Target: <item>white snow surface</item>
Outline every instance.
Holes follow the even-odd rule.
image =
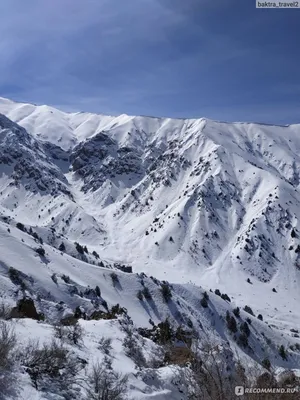
[[[13,304],[17,299],[14,285],[7,276],[10,266],[33,278],[30,286],[41,311],[48,316],[45,324],[26,319],[16,322],[21,337],[49,337],[49,321],[56,319],[55,305],[62,300],[70,310],[82,305],[86,311],[94,310],[90,300],[70,293],[70,285],[74,285],[80,290],[98,285],[103,299],[111,306],[117,303],[126,308],[136,327],[149,327],[149,317],[156,324],[168,317],[177,327],[184,320],[191,319],[198,330],[230,344],[233,349],[237,347],[227,331],[221,316],[235,307],[251,306],[255,314],[263,314],[264,322],[241,311],[242,316],[251,318],[253,333],[251,342],[254,354],[241,353],[248,359],[260,361],[267,355],[275,367],[299,368],[300,353],[292,351],[287,361],[281,360],[276,349],[281,343],[287,347],[300,342],[299,338],[293,336],[290,329],[300,330],[300,174],[300,125],[278,126],[249,123],[229,123],[212,121],[204,118],[191,120],[128,116],[109,116],[86,113],[65,113],[52,107],[18,103],[0,97],[0,112],[16,124],[0,117],[0,294],[4,300]],[[132,361],[125,356],[120,343],[121,334],[117,321],[80,321],[86,332],[84,353],[87,358],[102,357],[95,344],[101,335],[113,337],[116,367],[130,375],[131,399],[184,399],[172,382],[172,368],[162,367],[154,384],[147,384],[135,377]],[[164,303],[158,286],[151,278],[144,278],[152,294],[151,304],[137,299],[136,294],[141,288],[141,273],[172,283],[174,292],[171,304]],[[112,285],[109,268],[116,263],[133,266],[133,274],[117,271],[119,286]],[[37,233],[43,240],[45,259],[33,251],[39,244],[32,236],[16,227],[18,222]],[[43,399],[26,381],[20,398]],[[199,303],[205,289],[210,294],[209,309],[203,309]],[[209,291],[218,289],[232,298],[230,304]],[[74,241],[88,247],[88,254],[81,255],[75,250]],[[274,348],[267,346],[263,334],[275,343]],[[60,277],[64,274],[70,277],[72,283],[67,285]],[[62,241],[66,246],[65,252],[57,250]],[[58,275],[58,285],[50,278],[54,274]],[[93,251],[99,254],[99,260],[92,255]],[[151,353],[150,343],[145,352]]]

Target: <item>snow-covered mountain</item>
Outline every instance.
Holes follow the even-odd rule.
[[[252,353],[243,349],[244,356],[259,362],[268,354],[273,366],[295,368],[299,365],[300,353],[292,350],[287,362],[278,357],[277,345],[300,346],[297,332],[300,328],[300,176],[300,125],[277,126],[249,123],[229,123],[212,121],[204,118],[192,120],[127,116],[108,116],[85,113],[65,113],[52,107],[18,103],[0,98],[0,225],[0,289],[6,300],[12,303],[22,295],[16,291],[16,283],[9,279],[10,267],[18,270],[27,291],[36,301],[48,322],[61,318],[65,311],[81,306],[88,313],[92,313],[104,303],[94,302],[89,290],[97,285],[101,288],[101,297],[109,306],[118,303],[127,309],[137,327],[149,327],[149,318],[155,325],[169,317],[174,326],[194,326],[197,332],[213,333],[217,340],[227,342],[235,349],[236,344],[226,326],[224,315],[237,307],[250,306],[256,315],[263,314],[263,322],[243,312],[242,319],[250,318],[253,331],[251,338]],[[147,388],[148,394],[157,398],[183,398],[171,384],[162,394],[157,387]],[[161,294],[162,280],[172,283],[172,300],[164,302]],[[136,298],[146,284],[151,293],[151,300]],[[98,333],[91,321],[85,321],[85,328],[92,337]],[[148,398],[134,384],[132,399]],[[200,302],[205,290],[210,294],[208,308],[201,306]],[[217,289],[228,295],[231,302],[212,293]],[[111,267],[117,270],[118,284],[113,283]],[[46,255],[40,255],[34,251],[42,243]],[[94,322],[111,333],[106,321]],[[58,312],[56,306],[62,300],[65,306]],[[26,322],[26,329],[31,333],[32,323]],[[131,266],[134,273],[119,272],[117,268],[130,271]],[[62,276],[69,276],[68,282],[63,281]],[[46,323],[41,329],[48,330]]]

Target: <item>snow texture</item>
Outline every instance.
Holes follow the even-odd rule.
[[[26,294],[31,296],[46,319],[44,323],[26,319],[16,321],[17,332],[21,339],[36,337],[50,340],[51,323],[73,312],[78,305],[88,313],[98,310],[105,311],[102,299],[111,307],[117,303],[126,308],[136,328],[150,327],[149,318],[156,324],[168,318],[174,327],[193,325],[201,337],[209,336],[239,352],[247,360],[259,362],[266,357],[278,368],[300,368],[300,353],[292,349],[286,362],[278,354],[278,346],[282,344],[287,348],[300,342],[296,332],[300,330],[300,177],[300,125],[277,126],[248,123],[227,123],[204,119],[192,120],[129,116],[109,116],[86,113],[65,113],[52,107],[18,103],[0,97],[0,294],[3,301],[13,305],[23,294],[9,278],[9,267],[19,270],[26,287]],[[161,367],[152,381],[139,377],[132,361],[125,354],[121,344],[124,334],[117,320],[79,320],[85,331],[84,350],[77,350],[82,357],[91,361],[104,357],[97,345],[102,336],[113,338],[114,368],[130,375],[130,399],[184,399],[175,382],[172,367]],[[238,306],[241,310],[241,319],[251,318],[251,353],[237,346],[226,326],[225,314]],[[25,375],[21,375],[22,388],[18,399],[47,399],[33,388]],[[172,285],[172,298],[168,303],[162,297],[161,286],[163,279]],[[149,288],[151,299],[138,300],[137,294],[145,285]],[[156,346],[147,339],[142,348],[147,358]],[[256,316],[262,313],[263,322],[242,310],[245,305],[250,306]],[[94,289],[96,285],[101,289],[101,298],[96,301],[89,289]],[[209,295],[208,308],[201,307],[200,302],[205,290]],[[215,288],[230,296],[230,303],[214,293]],[[42,257],[34,250],[42,245],[46,254]],[[111,278],[112,268],[117,276],[116,282]],[[63,275],[70,277],[69,283],[62,279]]]

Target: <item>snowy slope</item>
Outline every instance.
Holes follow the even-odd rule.
[[[270,281],[280,273],[282,264],[292,265],[291,274],[295,274],[298,263],[298,254],[288,249],[292,246],[297,249],[297,237],[290,237],[293,227],[297,228],[298,212],[299,158],[300,138],[298,125],[285,127],[240,123],[230,124],[204,120],[178,120],[123,116],[109,117],[84,113],[68,114],[46,106],[27,105],[1,99],[0,110],[26,128],[34,137],[52,142],[43,144],[48,154],[64,174],[77,205],[107,229],[106,247],[96,247],[110,258],[131,263],[137,271],[157,270],[156,274],[164,274],[172,269],[172,278],[178,281],[186,280],[190,270],[193,274],[193,280],[198,278],[198,271],[205,272],[213,270],[215,275],[219,275],[220,264],[230,266],[231,270],[244,271],[262,281]],[[100,241],[96,232],[86,233],[82,239],[85,244],[95,244]],[[175,267],[183,264],[178,275]],[[68,150],[63,152],[54,146],[60,146]],[[46,120],[49,126],[43,125]],[[172,236],[174,243],[169,241]]]
[[[235,307],[251,306],[255,314],[263,314],[264,322],[253,318],[253,354],[241,353],[258,362],[267,355],[277,367],[298,367],[300,354],[293,351],[287,363],[278,357],[276,345],[283,344],[287,347],[299,342],[289,329],[300,330],[300,195],[299,191],[300,149],[300,125],[276,126],[258,124],[217,122],[205,119],[193,120],[126,116],[108,116],[85,113],[65,113],[51,107],[17,103],[0,98],[0,124],[0,247],[0,286],[3,296],[13,303],[17,297],[15,286],[8,278],[8,268],[12,267],[24,273],[30,295],[35,297],[42,312],[48,317],[48,323],[60,317],[54,306],[62,300],[70,311],[81,305],[88,312],[92,312],[95,306],[91,299],[75,295],[99,284],[102,298],[110,305],[119,303],[127,309],[136,326],[149,326],[149,318],[156,324],[168,317],[175,323],[187,325],[190,318],[199,333],[203,330],[236,348],[221,318]],[[172,304],[167,304],[161,299],[160,284],[149,278],[144,278],[152,294],[152,302],[137,300],[137,293],[141,288],[141,272],[173,283]],[[218,289],[231,297],[231,304],[210,292],[210,311],[201,307],[200,301],[204,291]],[[134,274],[119,273],[119,286],[112,285],[110,273],[117,264],[132,266]],[[42,243],[47,254],[42,258],[33,251]],[[276,344],[273,348],[264,344],[264,334]],[[81,254],[74,242],[87,249]],[[70,284],[60,278],[64,274],[70,277]],[[54,274],[58,276],[58,285],[50,278]],[[63,242],[65,250],[58,250]],[[87,330],[92,329],[87,321]]]
[[[267,357],[275,368],[298,368],[300,361],[300,351],[294,347],[299,341],[290,331],[290,327],[299,328],[299,322],[294,320],[290,325],[284,327],[270,315],[268,311],[263,312],[264,322],[241,310],[238,323],[250,318],[250,325],[249,349],[243,349],[238,346],[226,326],[225,317],[227,310],[231,313],[235,305],[242,302],[228,302],[210,291],[207,309],[202,307],[200,302],[205,289],[191,284],[180,284],[172,285],[172,299],[165,303],[161,293],[161,282],[141,275],[116,272],[119,281],[114,285],[111,276],[111,270],[83,262],[66,254],[62,254],[51,246],[44,244],[45,256],[41,257],[33,250],[39,245],[31,235],[7,223],[0,223],[0,232],[1,260],[0,264],[1,284],[1,301],[12,305],[23,296],[20,286],[13,283],[9,277],[9,267],[13,266],[21,272],[21,277],[26,287],[26,295],[34,299],[37,310],[45,315],[46,321],[43,323],[30,320],[17,320],[14,326],[23,344],[35,338],[41,341],[50,341],[54,329],[49,325],[71,314],[79,305],[89,316],[96,310],[106,310],[101,304],[102,299],[106,301],[109,308],[117,303],[126,308],[136,327],[151,327],[150,319],[156,324],[168,318],[174,328],[192,326],[202,340],[210,339],[214,343],[219,343],[239,353],[246,363],[252,360],[259,362]],[[139,399],[156,398],[160,400],[171,398],[178,399],[183,398],[174,382],[176,375],[172,368],[162,367],[157,370],[156,380],[148,383],[137,378],[134,363],[124,352],[122,344],[125,335],[118,321],[114,320],[79,320],[84,330],[84,345],[75,348],[76,352],[90,363],[103,359],[103,354],[99,349],[99,342],[102,337],[113,338],[113,367],[119,372],[128,373],[131,390],[129,399]],[[29,396],[37,396],[31,398],[44,399],[42,395],[34,390],[24,376],[19,376],[24,384],[19,393],[20,399]],[[155,345],[149,340],[144,341],[139,337],[146,358],[151,358],[155,351]],[[288,350],[291,345],[294,350],[289,350],[287,362],[278,356],[278,346],[283,344]],[[87,290],[99,286],[101,290],[101,298],[96,303]],[[145,287],[149,288],[151,299],[138,300],[136,294]],[[61,275],[68,275],[71,281],[66,284]],[[57,275],[57,284],[52,280],[53,274]]]

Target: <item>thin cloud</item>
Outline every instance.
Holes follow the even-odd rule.
[[[287,95],[296,96],[297,81],[292,81],[296,67],[291,50],[280,38],[269,42],[261,40],[260,32],[265,33],[266,26],[279,28],[283,22],[276,16],[260,12],[235,0],[224,1],[192,0],[183,1],[175,0],[88,0],[54,0],[50,2],[12,0],[0,3],[0,95],[24,101],[62,106],[66,109],[87,110],[106,113],[151,114],[177,116],[203,116],[202,110],[206,107],[215,119],[223,119],[223,114],[228,113],[227,119],[233,119],[234,114],[241,115],[240,107],[248,108],[253,114],[260,115],[259,108],[252,108],[253,103],[287,102]],[[287,71],[282,82],[283,69]],[[292,24],[290,17],[287,30]]]

